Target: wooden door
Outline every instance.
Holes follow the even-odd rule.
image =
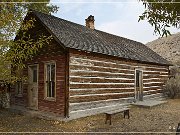
[[[135,70],[135,98],[140,101],[143,101],[143,81],[142,70]]]
[[[28,67],[28,90],[29,104],[29,108],[35,110],[39,109],[38,108],[38,65],[32,65]]]

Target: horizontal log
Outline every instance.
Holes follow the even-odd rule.
[[[150,91],[146,93],[145,94],[145,95],[149,95],[153,94],[162,93],[164,91],[160,90],[162,91],[159,90],[157,91]]]
[[[140,66],[144,68],[145,67],[147,66],[148,67],[160,69],[167,69],[167,66],[152,65],[150,64],[143,64],[134,62],[119,60],[113,60],[112,58],[110,62],[109,59],[105,58],[96,57],[92,56],[87,56],[80,54],[82,55],[76,54],[72,54],[71,52],[70,57],[71,55],[70,60],[71,62],[75,62],[77,64],[81,63],[83,60],[83,62],[98,63],[102,63],[102,62],[108,65],[110,64],[114,64],[118,65],[117,64],[119,65],[130,66],[134,68],[139,68]]]
[[[85,102],[89,102],[103,100],[114,99],[125,98],[130,97],[134,97],[134,93],[125,93],[123,94],[116,94],[110,95],[112,94],[106,95],[91,95],[87,96],[89,95],[78,96],[70,97],[69,99],[70,103],[74,103]]]
[[[152,74],[146,75],[143,74],[143,79],[158,78],[168,78],[168,75],[160,75],[154,74],[156,75]]]
[[[169,79],[167,78],[149,78],[147,79],[143,79],[143,83],[154,82],[165,82]]]
[[[162,72],[156,71],[151,72],[153,71],[143,71],[143,74],[146,75],[151,74],[149,75],[153,74],[156,75],[154,74],[159,75],[168,75],[170,73],[166,72]]]
[[[109,72],[115,73],[119,72],[117,73],[123,73],[134,74],[134,70],[126,69],[122,68],[124,69],[110,67],[98,66],[89,65],[81,64],[70,64],[70,70],[85,70],[89,71],[87,70],[94,71]]]
[[[151,83],[143,84],[144,87],[155,86],[162,86],[166,83],[162,82],[158,82],[160,83],[154,82]]]
[[[120,88],[108,89],[107,88],[101,89],[90,89],[86,88],[88,89],[77,90],[79,89],[73,90],[69,89],[71,90],[69,90],[70,96],[77,95],[82,95],[95,94],[99,94],[112,93],[116,93],[129,92],[133,92],[136,90],[134,88],[124,89],[122,88],[118,89]]]
[[[145,91],[149,90],[153,90],[162,89],[164,87],[162,86],[151,86],[149,87],[143,87],[144,92]]]
[[[150,71],[155,71],[168,72],[168,68],[162,68],[158,67],[160,68],[154,67],[145,67],[145,70]]]
[[[88,71],[72,71],[71,69],[70,74],[70,76],[87,76],[85,77],[89,76],[90,78],[90,76],[99,77],[114,78],[125,78],[134,79],[134,75],[132,74],[133,75],[129,74],[116,73],[104,72],[96,72],[90,71],[92,72]]]
[[[164,72],[154,71],[144,71],[143,69],[143,74],[151,74],[164,75],[168,75],[168,72]]]
[[[70,77],[70,82],[80,82],[84,83],[82,82],[87,83],[134,83],[134,80],[133,79],[127,80],[129,79],[115,79],[101,78],[80,78],[76,77],[78,78],[72,77],[74,78]]]
[[[158,93],[162,93],[164,91],[161,89],[156,89],[158,90],[154,90],[142,91],[146,94],[152,94],[154,92]]]
[[[107,67],[116,68],[125,69],[129,69],[134,70],[135,67],[133,67],[130,65],[125,64],[121,64],[110,62],[109,62],[102,60],[104,61],[95,60],[87,59],[72,57],[70,59],[70,64],[79,64],[93,66],[98,66]]]
[[[107,84],[103,83],[90,83],[86,84],[88,83],[84,84],[86,83],[72,84],[70,82],[70,89],[74,89],[89,88],[123,88],[130,87],[134,87],[134,84],[129,84],[115,83],[105,83]]]

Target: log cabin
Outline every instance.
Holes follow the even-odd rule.
[[[31,30],[31,34],[35,37],[42,33],[48,36],[52,35],[53,38],[49,44],[44,44],[43,46],[33,58],[26,63],[26,67],[23,71],[24,75],[28,76],[28,82],[19,81],[11,91],[11,105],[16,107],[20,106],[30,110],[34,110],[47,113],[52,113],[64,118],[82,117],[98,113],[102,113],[108,109],[112,109],[124,104],[128,104],[134,102],[162,96],[163,87],[168,79],[170,63],[142,43],[108,33],[95,29],[94,21],[94,16],[90,15],[86,20],[85,26],[81,25],[50,15],[35,11],[29,11],[25,18],[25,20],[33,17],[36,20],[34,26]]]

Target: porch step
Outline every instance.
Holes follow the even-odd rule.
[[[147,100],[143,101],[139,101],[135,103],[133,103],[133,105],[146,108],[152,108],[152,107],[166,103],[168,102],[166,101],[152,100]]]
[[[164,93],[156,93],[158,94],[147,95],[142,98],[145,100],[165,100],[166,99],[164,95],[162,94]]]

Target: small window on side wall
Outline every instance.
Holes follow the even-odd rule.
[[[23,86],[22,81],[17,81],[15,85],[16,95],[18,96],[22,96],[22,93],[23,88],[22,84]]]
[[[50,98],[54,99],[55,97],[55,74],[56,70],[55,63],[46,63],[45,66],[45,92],[46,98]]]

